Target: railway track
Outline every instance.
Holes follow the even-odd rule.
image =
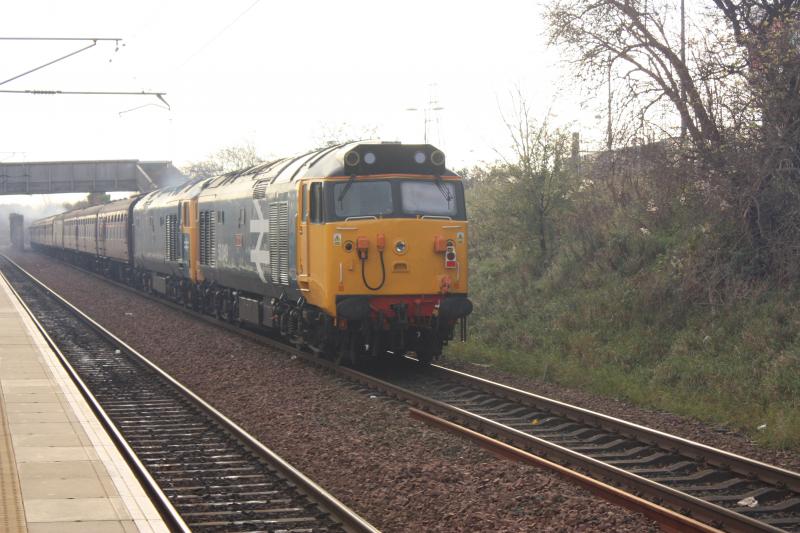
[[[341,503],[225,417],[30,275],[5,258],[0,258],[0,270],[62,361],[142,483],[172,530],[191,531],[372,532],[377,531]]]
[[[465,427],[493,436],[515,447],[581,471],[707,524],[729,531],[800,531],[800,474],[752,460],[628,422],[435,365],[424,368],[409,358],[396,358],[391,364],[358,370],[333,364],[268,337],[215,319],[153,296],[148,296],[218,326],[248,337],[257,342],[281,349],[349,380]]]
[[[730,531],[800,531],[800,474],[755,461],[661,432],[439,366],[421,367],[414,361],[402,357],[388,366],[377,367],[362,373],[345,370],[361,383],[462,425],[496,437],[519,448],[590,474],[714,526]]]

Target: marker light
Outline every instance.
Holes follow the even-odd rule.
[[[455,248],[454,245],[450,244],[451,240],[446,248],[445,257],[445,268],[450,269],[454,269],[458,267]]]
[[[396,253],[400,255],[404,254],[407,250],[407,245],[404,241],[400,240],[395,243],[395,245],[394,249]]]
[[[364,156],[364,162],[369,165],[373,164],[376,160],[376,155],[372,152],[367,152]]]
[[[426,156],[424,152],[420,151],[417,151],[414,156],[415,163],[422,164],[426,161]]]

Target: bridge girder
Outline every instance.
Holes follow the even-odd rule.
[[[110,160],[89,161],[34,162],[14,163],[0,163],[0,195],[76,193],[95,193],[129,191],[147,192],[162,187],[178,184],[187,179],[168,161]]]

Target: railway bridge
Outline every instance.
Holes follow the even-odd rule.
[[[68,193],[97,193],[138,191],[147,192],[163,187],[179,184],[187,179],[170,161],[112,160],[85,160],[83,161],[26,162],[0,163],[0,196],[7,195],[57,194]],[[10,218],[11,240],[17,246],[21,246],[20,234],[24,225],[23,215],[13,214]]]
[[[128,191],[137,191],[146,192],[185,181],[186,177],[168,161],[109,160],[85,161],[29,162],[0,163],[0,195],[76,193],[98,193]]]

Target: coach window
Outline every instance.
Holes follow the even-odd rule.
[[[312,183],[310,187],[310,222],[315,223],[320,223],[323,221],[323,217],[322,184],[318,182],[316,183]]]

